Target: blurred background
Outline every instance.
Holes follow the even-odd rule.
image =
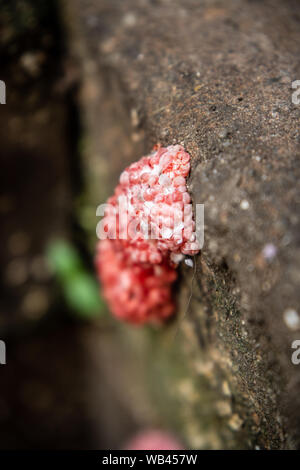
[[[138,375],[122,352],[122,345],[115,343],[116,325],[110,319],[99,295],[93,268],[93,258],[96,241],[95,228],[97,223],[94,206],[89,206],[85,198],[87,181],[83,177],[81,155],[83,137],[77,103],[77,92],[80,76],[76,67],[67,57],[66,40],[61,18],[61,6],[56,0],[44,1],[25,0],[8,2],[1,0],[1,78],[6,84],[6,105],[2,105],[0,114],[1,156],[0,188],[1,254],[0,339],[6,342],[7,364],[0,366],[0,448],[118,448],[137,429],[153,419],[153,412],[144,391],[135,386]]]
[[[124,145],[117,168],[105,187],[95,180],[95,176],[113,162],[88,152],[89,143],[78,105],[82,99],[93,100],[97,91],[93,83],[82,84],[81,71],[70,49],[65,21],[72,21],[65,12],[62,1],[13,0],[0,2],[0,35],[1,78],[6,84],[6,104],[0,107],[1,168],[0,175],[1,261],[0,338],[6,345],[6,365],[0,365],[0,448],[5,449],[93,449],[120,448],[141,429],[168,429],[180,436],[180,424],[170,411],[165,410],[161,389],[169,390],[166,372],[174,374],[162,355],[156,360],[155,344],[157,332],[145,329],[139,331],[118,324],[110,316],[100,295],[93,264],[96,241],[96,206],[106,200],[116,182],[120,169],[136,156],[131,154],[132,147]],[[114,129],[108,119],[103,118],[103,125],[115,140]],[[106,109],[104,103],[95,120],[98,124]],[[157,371],[149,374],[149,357]],[[139,152],[141,146],[136,142],[134,151]],[[176,374],[180,363],[176,358]]]

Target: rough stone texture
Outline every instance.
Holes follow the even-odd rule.
[[[300,39],[300,7],[297,1],[207,1],[77,0],[67,5],[69,22],[76,25],[71,34],[72,49],[83,68],[82,102],[89,145],[84,152],[91,204],[103,202],[125,166],[159,142],[163,144],[182,143],[193,158],[189,184],[194,203],[205,203],[205,243],[201,255],[197,257],[194,282],[188,268],[183,266],[178,302],[183,318],[178,326],[185,334],[173,340],[172,328],[159,334],[149,350],[144,346],[144,353],[153,365],[153,354],[160,364],[164,354],[171,360],[175,348],[182,346],[186,353],[185,365],[190,369],[186,379],[173,380],[172,391],[179,401],[177,416],[189,446],[200,448],[232,447],[287,448],[299,447],[300,403],[299,393],[300,367],[291,363],[291,341],[299,339],[300,331],[288,329],[283,312],[292,308],[300,313],[299,182],[299,125],[300,107],[292,103],[292,81],[300,78],[298,47]],[[266,256],[266,244],[272,244],[273,256]],[[192,299],[187,305],[192,283]]]

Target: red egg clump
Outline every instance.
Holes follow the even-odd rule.
[[[108,199],[98,235],[101,239],[98,245],[96,265],[106,299],[113,314],[117,317],[132,323],[161,322],[174,313],[175,306],[172,297],[172,285],[177,278],[176,268],[184,255],[194,255],[200,250],[196,239],[191,200],[186,187],[186,178],[190,169],[190,157],[180,144],[164,148],[159,146],[148,156],[131,165],[121,174],[119,183],[112,197]]]

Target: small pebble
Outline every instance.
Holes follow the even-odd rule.
[[[193,260],[190,258],[186,258],[188,259],[184,259],[186,260],[184,261],[186,265],[192,268],[193,268],[194,264]]]
[[[265,245],[262,251],[262,254],[264,258],[268,261],[272,261],[275,257],[277,253],[277,249],[275,245],[271,243],[269,243]]]
[[[296,330],[300,328],[300,317],[297,311],[293,309],[290,308],[285,310],[283,315],[284,319],[285,322],[288,328],[292,330]]]
[[[240,208],[243,210],[248,210],[249,208],[249,202],[246,200],[242,200],[240,204]]]
[[[137,20],[136,16],[133,12],[129,12],[125,14],[122,20],[122,22],[124,26],[129,28],[134,26],[136,24]]]

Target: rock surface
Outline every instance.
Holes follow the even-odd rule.
[[[101,204],[110,193],[122,169],[159,142],[164,145],[181,142],[192,156],[192,169],[189,182],[193,203],[205,203],[205,242],[201,255],[197,256],[194,277],[190,268],[184,265],[179,286],[178,302],[182,317],[174,328],[184,332],[172,342],[174,326],[159,334],[145,354],[153,362],[153,356],[163,363],[162,354],[170,359],[173,350],[182,346],[190,372],[184,380],[174,379],[172,392],[180,396],[182,431],[190,447],[201,448],[299,448],[300,404],[300,366],[291,364],[292,341],[300,338],[300,294],[299,145],[300,139],[299,126],[300,106],[292,103],[292,81],[300,79],[299,46],[300,36],[300,7],[297,1],[226,1],[110,0],[77,0],[67,5],[72,50],[82,67],[83,75],[81,99],[89,145],[85,151],[85,169],[89,184],[91,204]]]

